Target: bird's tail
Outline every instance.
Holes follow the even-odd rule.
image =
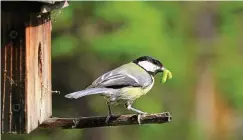
[[[102,93],[106,95],[108,94],[112,94],[112,91],[115,89],[103,88],[91,88],[87,89],[80,91],[75,92],[65,95],[66,98],[74,98],[76,99],[84,96],[98,94],[102,94]]]

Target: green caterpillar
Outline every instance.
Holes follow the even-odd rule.
[[[171,79],[172,77],[172,73],[167,69],[166,68],[163,72],[161,79],[161,82],[162,84],[166,82],[168,80],[166,79]]]

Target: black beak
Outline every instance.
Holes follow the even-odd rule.
[[[163,72],[166,68],[165,67],[161,67],[159,70],[159,72]]]
[[[156,71],[155,74],[159,73],[164,71],[165,69],[166,68],[162,67]]]

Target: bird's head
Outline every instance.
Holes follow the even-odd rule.
[[[166,79],[171,79],[172,77],[172,73],[167,69],[166,69],[160,61],[149,56],[144,56],[140,57],[133,61],[133,63],[134,63],[141,67],[145,70],[150,74],[153,76],[160,72],[163,72],[163,74],[161,78],[161,83],[164,83],[168,80]]]
[[[160,72],[163,72],[165,69],[162,63],[158,60],[149,56],[143,56],[141,57],[140,57],[133,61],[133,63],[134,63],[141,67],[145,70],[152,75],[155,75]]]

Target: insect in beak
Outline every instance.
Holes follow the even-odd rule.
[[[163,67],[162,66],[161,70],[163,73],[161,78],[161,82],[162,84],[166,82],[167,80],[168,78],[168,80],[172,78],[172,73],[167,69]]]

